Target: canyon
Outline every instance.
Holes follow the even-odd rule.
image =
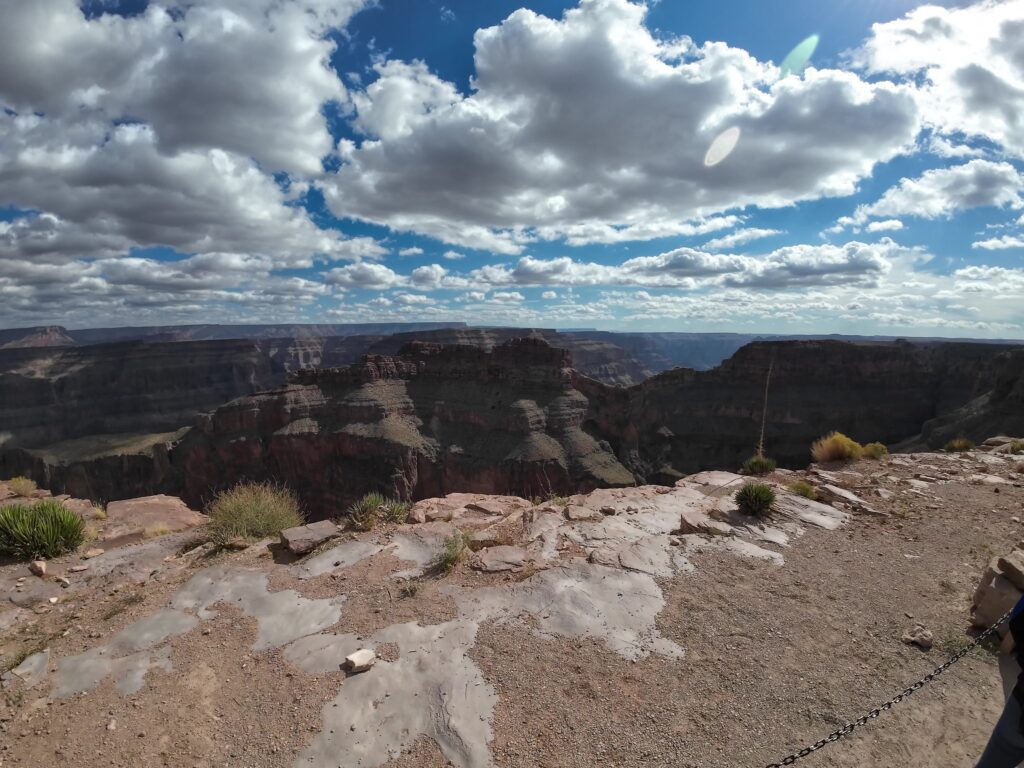
[[[0,354],[6,368],[0,375],[5,442],[0,449],[0,476],[26,475],[57,492],[104,501],[155,493],[173,493],[200,508],[218,490],[242,479],[270,479],[294,488],[313,517],[339,516],[358,497],[373,490],[408,500],[463,491],[545,497],[641,483],[671,484],[685,474],[713,468],[737,467],[754,452],[759,441],[766,380],[765,450],[784,467],[804,466],[812,440],[837,429],[860,441],[882,441],[895,449],[936,448],[955,435],[977,440],[994,433],[1024,433],[1024,350],[1021,346],[940,342],[800,340],[751,342],[709,371],[676,367],[624,387],[601,381],[587,372],[614,369],[641,376],[644,365],[600,340],[564,340],[552,332],[453,328],[382,337],[350,336],[304,347],[294,339],[135,342],[54,349],[9,349]],[[94,365],[100,351],[108,362]]]

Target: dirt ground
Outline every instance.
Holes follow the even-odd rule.
[[[971,484],[966,470],[954,482],[930,485],[926,497],[907,493],[905,484],[881,478],[878,463],[861,462],[848,486],[888,516],[856,514],[838,531],[809,528],[784,549],[785,565],[713,549],[692,555],[694,571],[658,581],[666,602],[655,623],[658,631],[685,651],[679,661],[654,654],[632,662],[594,638],[537,637],[528,624],[483,622],[468,655],[497,695],[490,748],[494,763],[505,768],[672,766],[676,768],[761,768],[840,727],[927,673],[968,640],[971,596],[988,561],[1024,538],[1024,526],[1011,518],[1024,516],[1024,474],[1011,485]],[[346,683],[345,673],[299,674],[279,650],[252,651],[256,622],[233,608],[220,605],[214,618],[169,641],[173,671],[151,670],[139,692],[123,696],[109,679],[89,693],[51,701],[45,683],[26,690],[16,684],[0,692],[0,766],[292,766],[324,724],[322,710]],[[226,563],[269,570],[271,590],[293,589],[308,599],[347,595],[337,631],[366,635],[400,622],[435,624],[457,616],[450,587],[514,584],[523,574],[479,574],[462,564],[449,576],[423,578],[415,595],[403,594],[387,576],[406,565],[386,551],[337,572],[302,581],[275,564],[266,549],[253,547],[108,593],[96,587],[73,594],[52,609],[0,630],[0,653],[8,656],[42,641],[55,661],[104,642],[132,621],[156,612],[198,567]],[[799,766],[972,767],[1001,709],[1002,695],[995,655],[978,650],[913,697],[849,737],[800,761]],[[441,768],[451,764],[433,740],[422,736],[386,765],[404,768]],[[937,642],[930,652],[903,644],[900,636],[917,622],[931,630]],[[905,480],[920,470],[888,464],[884,475]],[[875,486],[894,488],[889,500],[870,495]],[[338,753],[338,766],[369,765]]]

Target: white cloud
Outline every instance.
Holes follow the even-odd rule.
[[[923,80],[918,96],[926,122],[947,135],[963,134],[992,140],[1014,155],[1024,158],[1024,40],[1024,0],[985,0],[962,8],[944,8],[934,5],[922,5],[896,21],[873,25],[871,36],[852,58],[853,62],[872,73],[893,74]]]
[[[452,91],[418,65],[392,61],[380,66],[381,88],[371,86],[353,98],[368,139],[345,151],[346,164],[324,185],[328,204],[335,213],[434,237],[446,243],[518,255],[532,238],[566,238],[573,244],[666,236],[725,210],[750,206],[775,207],[824,196],[850,194],[875,165],[908,149],[918,131],[917,107],[911,88],[864,81],[852,73],[814,70],[777,82],[777,68],[718,42],[697,47],[687,39],[656,39],[645,25],[645,7],[622,0],[585,0],[556,21],[522,8],[497,26],[476,31],[474,91],[469,96]],[[706,169],[702,158],[711,139],[727,126],[741,126],[743,138],[726,163]],[[387,121],[377,119],[377,107],[390,114]]]
[[[558,298],[557,292],[553,291],[545,291],[541,295],[542,299],[549,300],[553,300]]]
[[[1024,236],[1019,236],[1005,235],[997,238],[988,239],[972,243],[972,248],[978,249],[989,250],[1024,249]]]
[[[0,112],[0,203],[45,212],[36,221],[24,221],[6,233],[11,247],[27,256],[45,240],[54,241],[55,249],[44,254],[48,258],[104,255],[115,245],[165,245],[187,252],[211,251],[273,254],[282,266],[309,264],[315,255],[331,258],[375,257],[384,252],[371,238],[346,239],[340,232],[316,228],[303,209],[288,205],[288,195],[250,159],[220,149],[184,150],[168,156],[160,151],[158,138],[150,127],[130,123],[112,129],[90,122],[70,129],[37,116],[14,116]],[[77,240],[82,250],[68,250],[68,240]]]
[[[325,273],[325,278],[328,283],[354,289],[385,289],[405,284],[405,278],[383,264],[361,262],[333,269]]]
[[[451,250],[446,250],[442,255],[444,259],[452,261],[461,260],[465,258],[464,254]]]
[[[880,232],[899,231],[904,228],[903,222],[898,219],[888,219],[884,220],[869,222],[865,231],[873,233]]]
[[[713,239],[704,244],[701,248],[708,251],[718,251],[727,250],[755,240],[782,234],[781,230],[762,228],[743,228],[724,236]]]
[[[975,159],[961,165],[929,170],[915,179],[905,178],[885,192],[879,200],[871,204],[858,206],[852,217],[840,218],[839,225],[864,225],[870,218],[917,217],[932,219],[951,215],[959,211],[985,206],[1015,209],[1024,208],[1024,176],[1010,163]]]
[[[0,20],[0,102],[21,113],[42,112],[51,118],[75,122],[83,115],[113,120],[127,117],[149,123],[160,139],[162,152],[214,147],[253,157],[269,169],[309,175],[320,173],[320,158],[332,150],[332,142],[321,109],[323,102],[346,99],[345,89],[328,63],[334,46],[323,34],[327,29],[341,27],[362,7],[362,0],[249,0],[222,5],[171,0],[152,4],[139,16],[104,15],[87,20],[75,0],[6,0]]]
[[[413,246],[401,249],[398,253],[400,257],[409,257],[421,255],[425,252],[422,248]]]
[[[522,302],[526,299],[521,293],[513,291],[512,292],[502,291],[494,291],[490,297],[490,301],[505,304],[517,304]]]

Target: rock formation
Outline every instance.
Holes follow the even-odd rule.
[[[419,498],[459,491],[545,495],[632,484],[634,479],[607,447],[582,429],[588,401],[574,389],[568,354],[539,340],[523,339],[508,342],[488,352],[474,346],[443,346],[414,342],[393,357],[367,356],[362,363],[343,369],[299,371],[285,387],[234,401],[205,416],[172,453],[185,498],[198,504],[216,490],[243,479],[275,479],[295,489],[315,515],[337,514],[366,491],[381,491],[400,498]]]

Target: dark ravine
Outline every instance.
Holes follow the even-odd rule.
[[[670,370],[629,388],[608,386],[572,369],[570,354],[535,337],[488,345],[409,343],[393,355],[371,355],[346,368],[293,371],[287,384],[241,396],[200,417],[192,429],[121,456],[98,455],[75,461],[50,461],[16,448],[0,452],[0,474],[28,473],[55,491],[107,500],[154,492],[176,493],[198,506],[220,488],[242,479],[274,479],[294,487],[314,516],[338,514],[356,497],[371,490],[413,499],[459,491],[546,496],[633,483],[670,483],[680,475],[711,468],[736,467],[753,452],[758,438],[765,375],[773,362],[766,433],[767,452],[786,467],[805,467],[811,441],[835,428],[861,441],[939,446],[953,433],[979,440],[998,432],[1024,432],[1024,348],[950,343],[853,343],[833,341],[759,342],[749,344],[712,371]]]

